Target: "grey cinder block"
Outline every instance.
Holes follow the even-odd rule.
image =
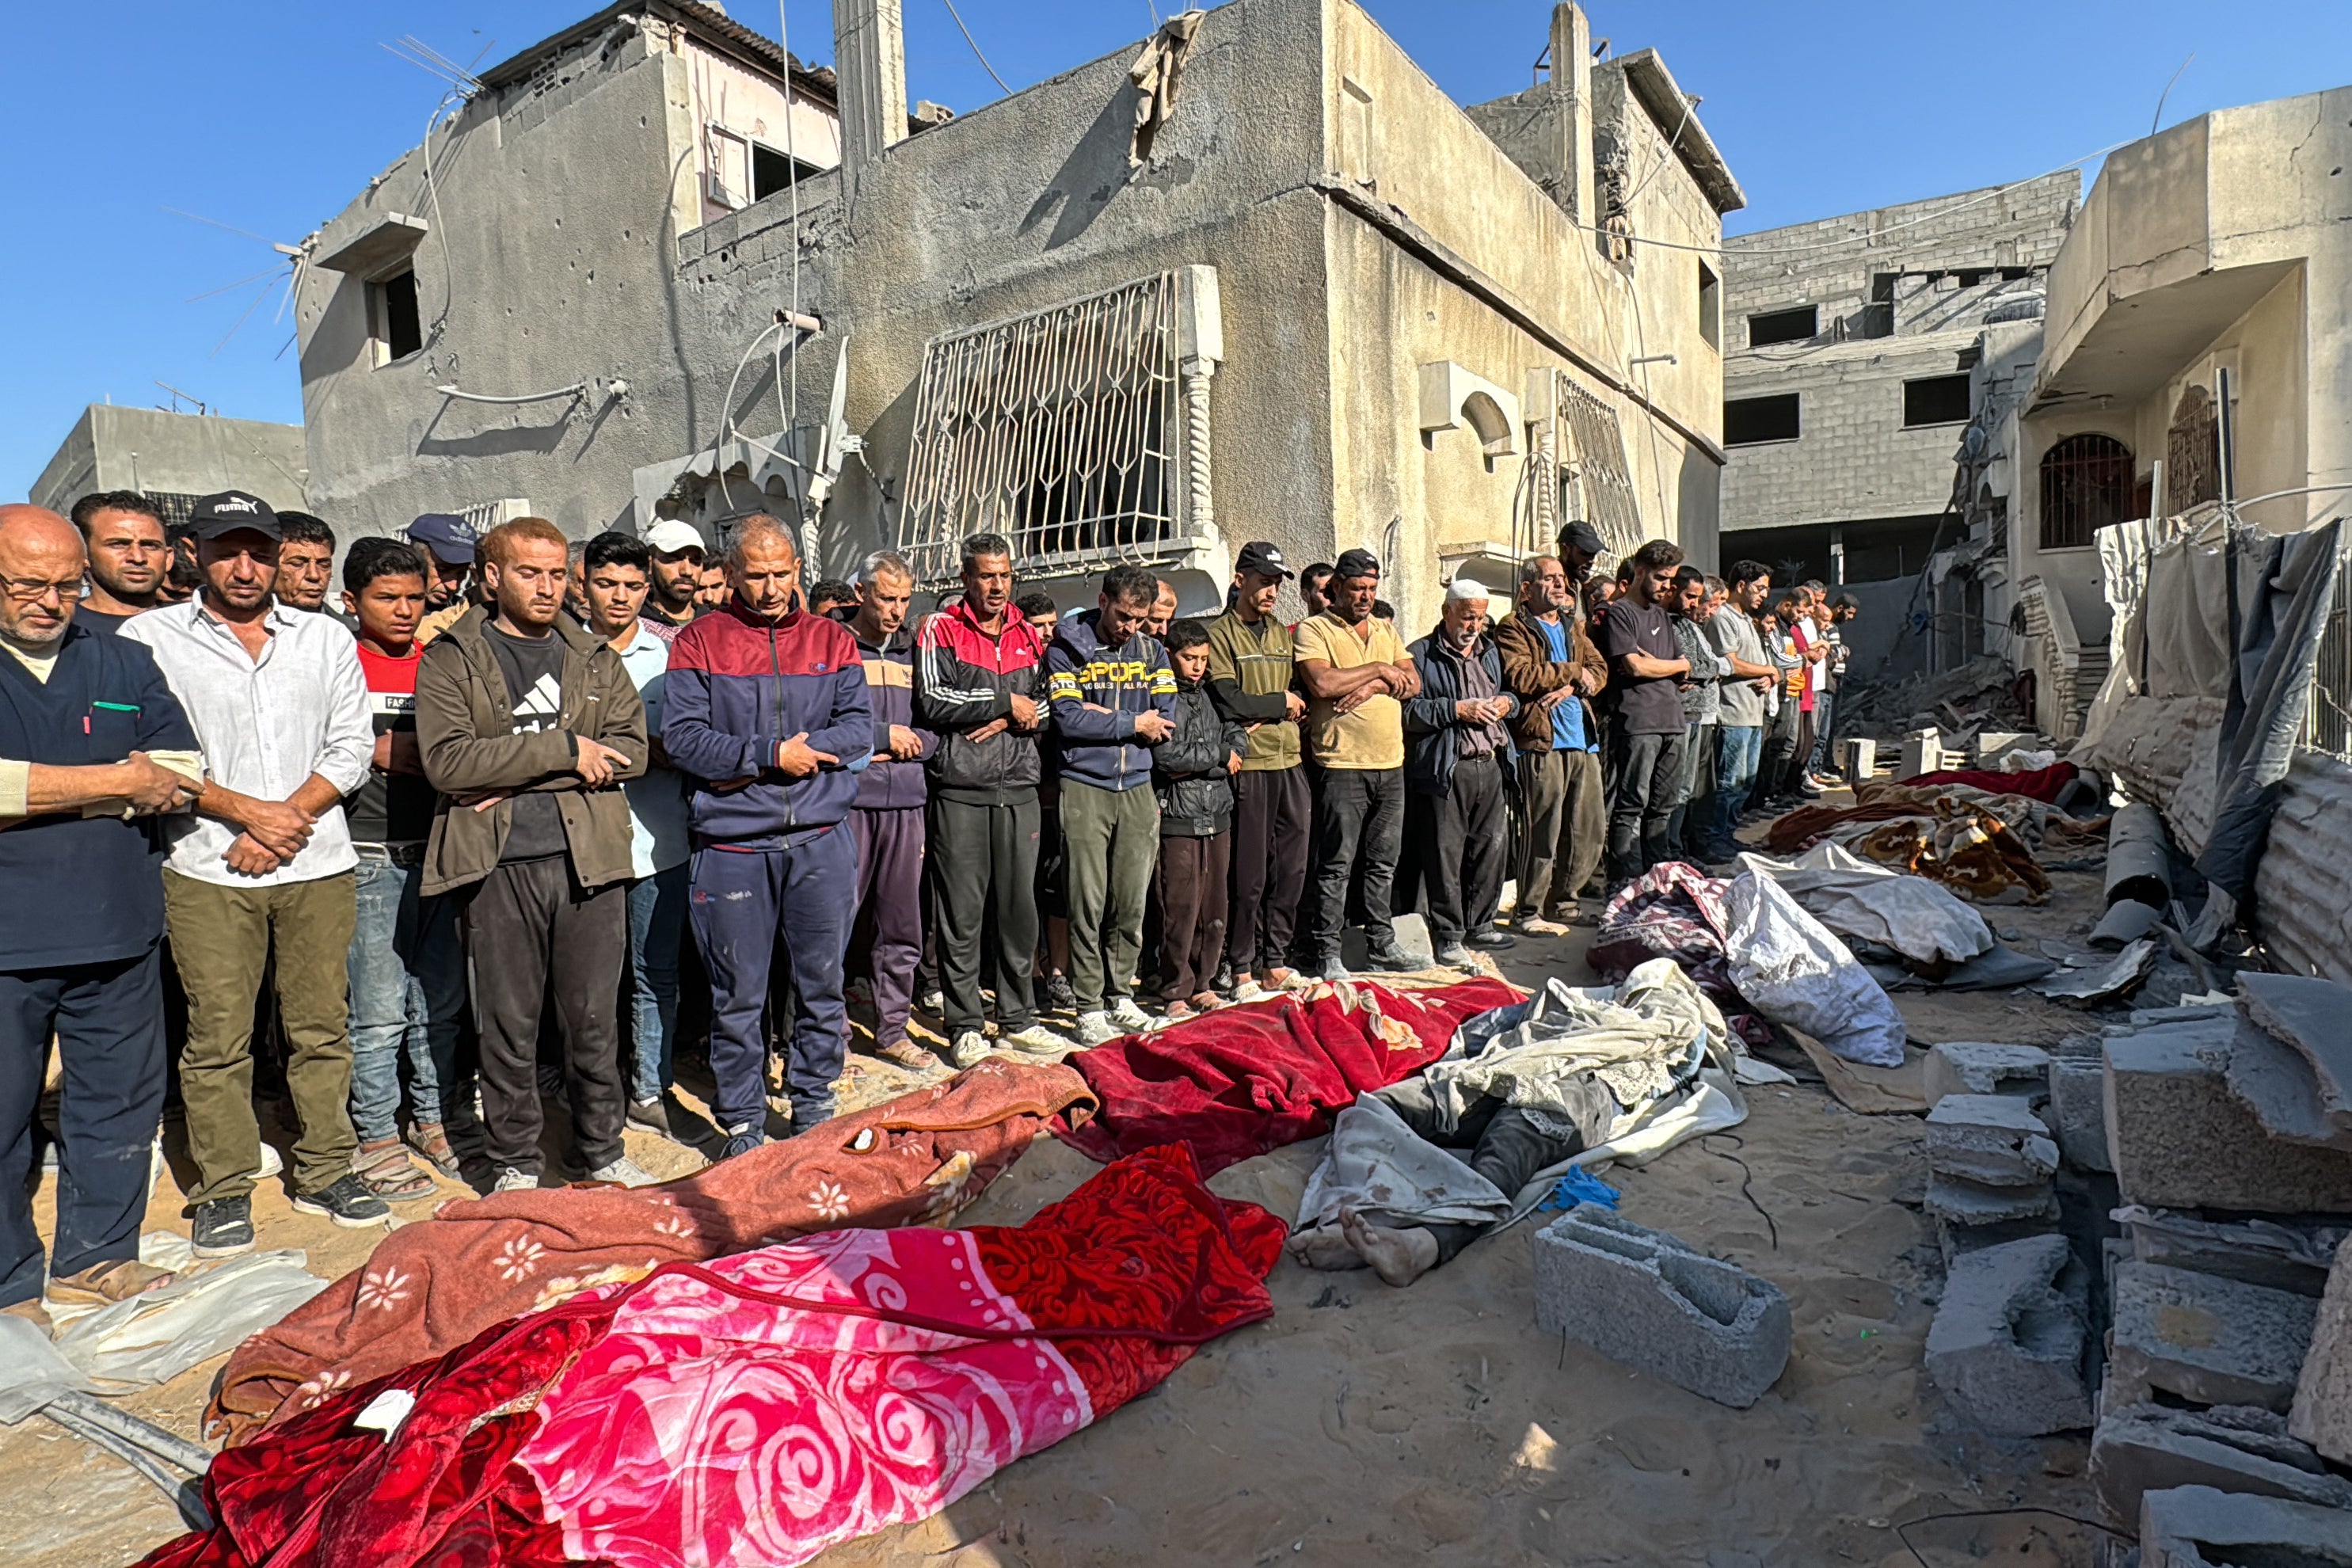
[[[1754,1404],[1784,1370],[1791,1344],[1791,1313],[1779,1287],[1733,1265],[1700,1254],[1675,1237],[1603,1213],[1570,1212],[1534,1235],[1536,1320],[1544,1331],[1580,1340],[1609,1357],[1728,1406],[1743,1408]]]
[[[2108,1150],[2104,1109],[2104,1070],[2101,1061],[2095,1056],[2088,1059],[2057,1058],[2053,1061],[2050,1079],[2052,1120],[2062,1157],[2078,1169],[2111,1173],[2114,1164]]]
[[[2047,1126],[2022,1100],[2010,1095],[1949,1095],[1936,1102],[1927,1120],[1927,1156],[1931,1171],[1943,1175],[1998,1187],[2024,1187],[2047,1182],[2057,1169],[2059,1152]]]
[[[2193,1485],[2144,1494],[2140,1515],[2141,1568],[2232,1568],[2236,1565],[2274,1564],[2281,1568],[2326,1568],[2352,1564],[2352,1511]]]
[[[1948,1095],[2015,1095],[2038,1104],[2047,1095],[2050,1056],[2041,1047],[1981,1042],[1948,1042],[1932,1047],[1924,1064],[1924,1092],[1931,1104]]]
[[[2053,1189],[2048,1180],[2028,1186],[1993,1186],[1931,1172],[1923,1209],[1931,1217],[1951,1226],[1989,1226],[2018,1221],[2054,1221],[2060,1213]]]
[[[2121,1522],[2136,1520],[2145,1493],[2186,1486],[2207,1486],[2334,1507],[2352,1507],[2352,1482],[2330,1473],[2312,1447],[2290,1436],[2285,1419],[2271,1411],[2243,1405],[2187,1410],[2142,1405],[2106,1409],[2098,1422],[2090,1453],[2089,1476],[2109,1516]]]
[[[2289,1408],[2313,1334],[2317,1303],[2307,1297],[2181,1269],[2134,1261],[2116,1267],[2106,1397],[2112,1405],[2154,1403],[2159,1392],[2201,1405],[2245,1405],[2284,1413]]]
[[[1970,1252],[1955,1260],[1927,1339],[1925,1363],[1929,1377],[1975,1424],[2001,1436],[2031,1436],[2089,1426],[2092,1413],[2082,1365],[2085,1340],[2084,1289],[2064,1237],[2051,1234]]]
[[[2162,1207],[2279,1214],[2352,1212],[2352,1153],[2277,1140],[2230,1088],[2227,1072],[2239,1020],[2233,1008],[2205,1016],[2159,1022],[2107,1037],[2105,1045],[2104,1110],[2109,1149],[2124,1202]]]
[[[2339,1462],[2352,1462],[2352,1239],[2339,1246],[2316,1315],[2308,1352],[2300,1373],[2289,1425],[2294,1436],[2313,1445],[2319,1452]]]

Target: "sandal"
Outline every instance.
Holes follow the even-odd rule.
[[[1189,998],[1189,1004],[1196,1014],[1203,1014],[1215,1010],[1223,1005],[1223,998],[1212,990],[1203,990]]]
[[[938,1057],[908,1040],[903,1039],[875,1047],[875,1054],[883,1059],[901,1068],[915,1071],[925,1071],[940,1065]]]
[[[437,1190],[431,1175],[413,1163],[406,1146],[397,1138],[361,1142],[352,1158],[351,1170],[374,1196],[387,1203],[408,1202],[431,1195]]]
[[[441,1123],[416,1123],[412,1126],[407,1136],[408,1146],[436,1170],[454,1180],[461,1177],[463,1164]]]
[[[51,1277],[47,1287],[47,1296],[57,1302],[101,1307],[119,1302],[172,1282],[175,1276],[170,1271],[152,1267],[132,1258],[97,1264],[73,1274]]]

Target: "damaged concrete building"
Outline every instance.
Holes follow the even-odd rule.
[[[1953,459],[1986,405],[1986,382],[1973,372],[2025,342],[2038,344],[2046,275],[2074,218],[2081,182],[2071,170],[2008,186],[1957,194],[1745,235],[1725,242],[1729,344],[1725,362],[1724,557],[1762,560],[1781,584],[1811,578],[1852,588],[1867,611],[1854,631],[1863,663],[1904,674],[1957,664],[1987,650],[1981,591],[1942,597],[1913,589],[1934,552],[1966,538]]]
[[[1744,198],[1685,97],[1654,51],[1596,61],[1582,13],[1563,5],[1528,91],[1465,111],[1349,0],[1246,0],[1177,18],[1153,38],[961,116],[907,108],[897,0],[839,0],[836,81],[693,0],[625,0],[485,73],[461,107],[310,240],[299,311],[312,508],[355,531],[392,531],[423,510],[549,514],[576,535],[680,516],[719,541],[733,519],[761,509],[802,521],[832,574],[881,544],[908,551],[929,586],[951,578],[955,540],[983,527],[1012,533],[1032,575],[1073,584],[1118,560],[1148,562],[1179,583],[1188,610],[1217,604],[1238,542],[1264,536],[1304,561],[1367,544],[1398,563],[1389,594],[1412,623],[1434,614],[1441,582],[1460,570],[1498,574],[1569,517],[1591,518],[1618,549],[1663,534],[1713,562],[1720,464],[1720,218]]]
[[[161,409],[107,405],[88,405],[30,489],[30,501],[63,514],[82,496],[102,490],[137,490],[145,493],[171,521],[185,520],[197,498],[230,488],[245,489],[281,509],[303,509],[306,481],[305,431],[299,426]]]

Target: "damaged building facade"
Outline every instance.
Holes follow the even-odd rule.
[[[955,542],[982,528],[1012,534],[1030,576],[1074,584],[1118,560],[1148,563],[1178,581],[1187,610],[1216,605],[1240,541],[1267,537],[1304,562],[1364,544],[1397,563],[1389,590],[1410,623],[1434,615],[1441,582],[1460,571],[1498,574],[1570,517],[1591,518],[1618,549],[1665,535],[1713,562],[1721,448],[1719,219],[1744,198],[1686,99],[1654,52],[1596,61],[1582,13],[1563,5],[1529,90],[1465,112],[1348,0],[1247,0],[1176,19],[1152,39],[959,117],[906,101],[897,5],[842,0],[835,79],[690,0],[631,0],[489,70],[461,107],[309,242],[299,313],[312,509],[355,531],[393,531],[423,510],[548,514],[575,535],[683,517],[719,542],[734,519],[761,509],[801,521],[829,574],[885,544],[908,552],[929,587],[953,577]]]
[[[1811,578],[1851,588],[1866,607],[1855,633],[1864,664],[1905,674],[1957,665],[1988,649],[1983,588],[1922,581],[1933,556],[1967,542],[1971,516],[1998,517],[2008,505],[2000,475],[1979,473],[1956,486],[1955,459],[1980,433],[2000,385],[1979,370],[2038,347],[2047,274],[2076,214],[2080,178],[2071,171],[2006,186],[1947,195],[1745,235],[1726,242],[1728,349],[1725,362],[1724,559],[1759,559],[1781,584]]]

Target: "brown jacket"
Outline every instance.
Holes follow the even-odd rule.
[[[1570,659],[1564,663],[1554,663],[1546,637],[1518,611],[1495,624],[1491,635],[1500,656],[1505,687],[1521,700],[1521,710],[1510,723],[1514,743],[1522,752],[1548,752],[1553,749],[1552,715],[1533,706],[1536,699],[1570,685],[1578,668],[1588,672],[1596,693],[1607,684],[1607,663],[1590,638],[1584,619],[1572,606],[1562,611],[1561,621],[1570,630]],[[1599,731],[1591,703],[1580,697],[1584,705],[1584,730],[1588,739],[1598,738]]]
[[[620,658],[593,634],[559,614],[554,634],[564,642],[559,727],[527,733],[512,731],[512,701],[495,656],[483,637],[489,612],[476,606],[424,651],[415,683],[417,731],[425,776],[439,794],[419,890],[428,897],[480,881],[498,865],[510,826],[513,806],[506,799],[479,811],[452,799],[536,790],[557,792],[574,877],[591,889],[632,876],[632,827],[627,798],[616,784],[590,791],[574,773],[580,736],[608,745],[629,760],[616,777],[636,778],[646,770],[649,751],[644,706]]]

